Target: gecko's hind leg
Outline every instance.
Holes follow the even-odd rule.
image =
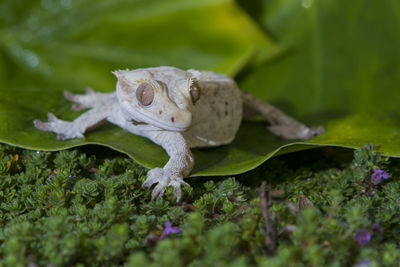
[[[267,126],[268,131],[279,137],[286,139],[300,139],[305,140],[320,134],[324,132],[324,128],[322,126],[314,127],[308,127],[302,123],[289,116],[269,103],[264,101],[245,91],[241,91],[241,95],[243,103],[245,116],[259,114],[265,118],[268,122],[270,126]]]
[[[304,125],[269,125],[271,126],[267,126],[268,131],[279,137],[286,139],[297,139],[306,140],[312,138],[312,137],[323,133],[325,129],[321,126],[313,127],[308,127]]]

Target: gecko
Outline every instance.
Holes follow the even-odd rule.
[[[37,129],[56,133],[58,139],[84,138],[84,134],[107,121],[120,127],[132,133],[149,139],[163,148],[169,156],[167,163],[161,168],[155,168],[148,171],[143,187],[150,188],[155,185],[152,192],[152,200],[163,195],[167,187],[171,186],[178,203],[182,196],[181,186],[190,186],[183,179],[188,177],[194,165],[194,159],[191,149],[195,148],[219,146],[231,143],[240,126],[242,119],[255,114],[261,115],[268,123],[267,130],[279,137],[285,139],[297,139],[306,140],[325,131],[322,126],[314,127],[308,127],[267,102],[262,100],[247,92],[240,89],[234,80],[225,75],[209,71],[202,71],[191,69],[187,70],[166,66],[159,67],[121,70],[111,72],[117,77],[116,91],[105,93],[97,92],[92,89],[88,88],[84,94],[74,94],[68,91],[64,91],[64,97],[73,102],[72,109],[77,110],[89,109],[73,121],[60,120],[53,113],[48,113],[48,122],[34,120],[34,125]]]

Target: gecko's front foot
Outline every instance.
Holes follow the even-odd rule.
[[[159,183],[155,187],[152,192],[152,200],[163,195],[165,190],[168,186],[173,186],[173,193],[176,198],[178,203],[182,196],[182,192],[181,185],[190,187],[189,183],[184,182],[182,178],[175,175],[170,175],[165,172],[163,168],[156,168],[148,171],[148,176],[146,180],[142,186],[148,188],[149,188],[154,184]]]
[[[39,120],[34,120],[34,126],[38,129],[44,131],[50,131],[56,133],[57,133],[57,138],[61,140],[69,139],[77,137],[79,138],[83,138],[84,137],[83,133],[79,130],[73,122],[70,122],[58,119],[54,114],[50,113],[48,113],[48,122],[43,122]]]

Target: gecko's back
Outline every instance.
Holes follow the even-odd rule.
[[[188,131],[183,133],[190,147],[206,147],[227,144],[233,140],[242,120],[242,103],[239,89],[233,80],[223,75],[210,72],[200,72],[200,75],[198,84],[201,90],[201,96],[199,100],[194,106],[192,111],[193,119],[192,125]]]

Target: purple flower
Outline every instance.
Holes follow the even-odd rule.
[[[366,149],[371,149],[370,145],[368,144],[363,147]]]
[[[165,227],[163,232],[160,237],[160,239],[163,239],[168,235],[172,233],[179,233],[181,232],[179,228],[180,227],[172,227],[171,223],[168,221],[167,220],[164,224]]]
[[[359,229],[354,236],[354,240],[358,242],[359,242],[359,244],[363,245],[363,246],[367,244],[370,240],[371,239],[371,235],[367,230],[363,229]]]
[[[389,173],[387,173],[387,172],[383,170],[378,168],[374,172],[371,176],[371,180],[374,181],[375,181],[376,184],[378,184],[382,181],[382,177],[384,179],[388,179],[389,177]]]
[[[384,231],[384,227],[383,229],[377,222],[374,226],[373,230],[376,232],[381,233]]]
[[[358,267],[366,267],[370,265],[370,264],[369,260],[363,259],[365,260],[362,260],[355,265]]]

